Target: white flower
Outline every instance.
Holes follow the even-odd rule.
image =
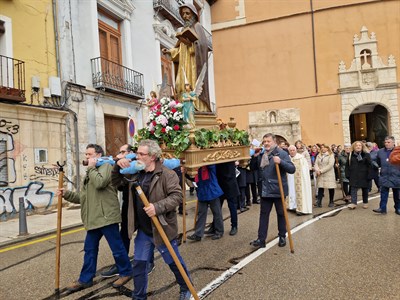
[[[172,127],[168,126],[167,125],[166,130],[167,134],[171,129],[172,131]]]

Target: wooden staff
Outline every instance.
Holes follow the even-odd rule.
[[[291,230],[290,226],[287,212],[286,207],[284,192],[282,182],[279,165],[278,163],[275,163],[279,186],[281,197],[283,207],[284,215],[286,223],[286,229],[287,229],[291,253],[294,253],[293,243],[291,234]]]
[[[179,271],[183,278],[191,293],[194,298],[194,299],[199,300],[199,298],[191,282],[182,266],[182,265],[177,256],[175,252],[158,219],[157,216],[152,216],[151,219],[159,233],[163,241],[170,253],[174,261],[177,266]],[[148,207],[150,204],[146,196],[140,186],[137,182],[133,182],[133,186],[134,186],[137,192],[145,207]]]
[[[183,222],[182,226],[183,230],[182,241],[185,242],[186,242],[186,188],[185,175],[186,171],[184,170],[183,169],[182,176],[182,191],[183,195],[182,210],[182,217],[183,215],[182,222]]]
[[[196,200],[196,205],[195,210],[194,221],[193,230],[195,230],[197,221],[198,207],[198,200]]]
[[[59,291],[60,276],[60,255],[61,239],[62,207],[62,193],[58,196],[57,211],[57,227],[56,248],[56,265],[55,286],[55,294],[59,296],[60,290]],[[61,189],[63,188],[63,184],[64,172],[63,168],[65,164],[65,161],[63,165],[61,165],[57,160],[57,164],[59,168],[59,175],[58,188]]]

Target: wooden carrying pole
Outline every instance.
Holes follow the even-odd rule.
[[[181,264],[174,250],[159,221],[156,215],[151,218],[163,241],[170,253],[174,261],[177,266],[179,271],[183,278],[191,293],[194,298],[194,299],[199,300],[199,298],[191,282]],[[145,207],[148,207],[150,204],[146,196],[140,186],[137,182],[133,182],[133,186],[134,186],[139,196]]]
[[[294,253],[293,240],[292,240],[290,224],[289,223],[288,216],[286,208],[285,198],[284,193],[280,171],[279,164],[277,163],[275,163],[277,176],[278,176],[278,180],[281,197],[283,208],[284,215],[286,224],[286,229],[287,229],[291,253]]]
[[[61,236],[61,232],[62,210],[62,195],[61,193],[58,197],[57,210],[57,226],[56,247],[56,262],[55,289],[55,294],[58,295],[60,291],[59,289],[60,279],[60,258]],[[61,189],[63,188],[63,184],[64,172],[63,168],[65,164],[65,161],[63,165],[61,165],[58,161],[57,164],[59,168],[59,175],[58,188]]]

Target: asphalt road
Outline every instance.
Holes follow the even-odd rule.
[[[222,239],[214,241],[207,237],[200,242],[188,241],[182,244],[179,249],[189,268],[196,290],[201,298],[214,299],[400,299],[399,271],[400,267],[399,257],[400,243],[398,236],[400,225],[400,216],[394,214],[392,197],[389,201],[389,211],[387,215],[376,215],[371,211],[379,204],[379,194],[371,194],[370,208],[364,209],[359,205],[354,211],[344,208],[341,201],[336,202],[337,206],[332,209],[327,207],[327,199],[323,203],[323,208],[314,209],[314,215],[298,216],[289,212],[289,218],[293,234],[294,254],[290,253],[289,244],[283,248],[276,246],[277,227],[274,209],[271,218],[267,249],[254,250],[248,243],[257,237],[259,206],[255,204],[247,211],[239,215],[239,233],[235,236],[229,236],[230,225],[229,212],[225,203],[223,211],[225,219],[225,234]],[[5,252],[0,254],[0,268],[1,274],[0,299],[58,299],[54,296],[55,268],[55,239],[41,241],[40,239],[23,247]],[[79,228],[71,231],[62,238],[60,287],[62,293],[65,287],[78,277],[82,265],[85,231]],[[149,299],[178,299],[178,288],[170,271],[156,252],[156,268],[149,278]],[[111,287],[112,279],[103,279],[97,275],[93,287],[70,295],[61,294],[60,298],[71,299],[130,299],[133,282],[129,282],[124,288],[118,290]],[[101,241],[98,262],[98,271],[101,272],[113,264],[112,255],[105,240]],[[188,204],[187,228],[193,228],[194,203]],[[209,214],[208,221],[212,220]]]

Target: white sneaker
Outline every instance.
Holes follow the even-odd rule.
[[[348,208],[352,210],[354,210],[357,206],[358,205],[352,203],[348,205]]]

